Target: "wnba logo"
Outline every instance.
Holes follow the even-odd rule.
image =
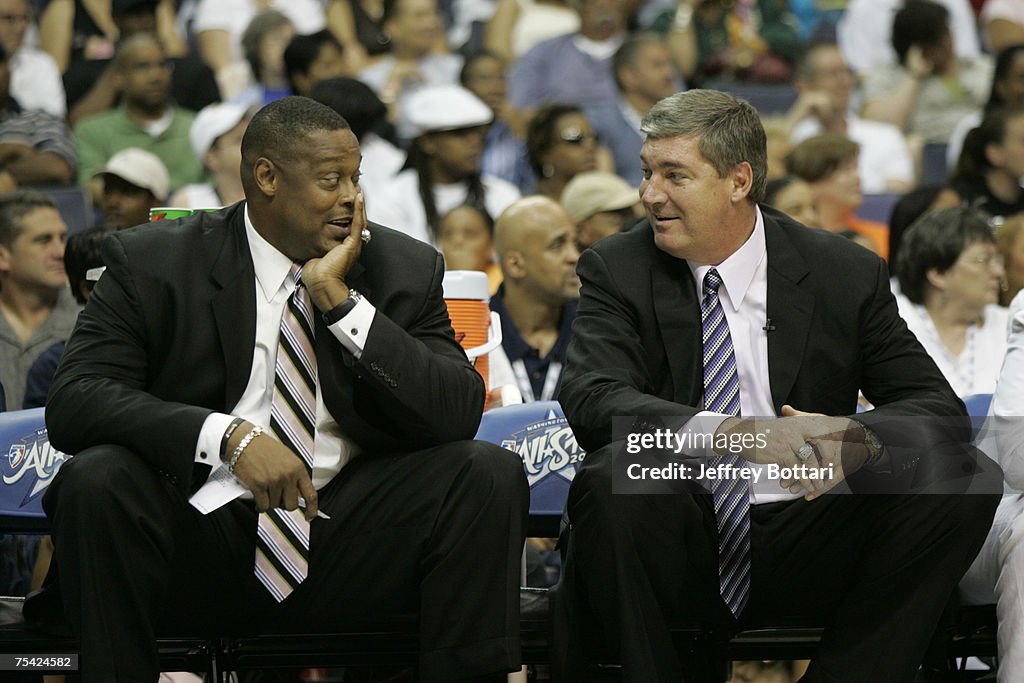
[[[5,466],[1,466],[3,484],[11,486],[22,482],[26,487],[23,504],[29,501],[46,489],[55,474],[67,456],[50,445],[44,428],[20,439],[20,443],[11,444],[7,456]]]
[[[523,461],[526,474],[530,486],[549,476],[555,475],[571,481],[575,473],[575,466],[584,460],[586,453],[579,446],[574,435],[563,416],[549,414],[548,418],[528,425],[520,431],[510,435],[514,438],[502,440],[501,446],[518,454]]]
[[[8,462],[11,470],[17,470],[24,459],[26,454],[26,446],[23,444],[16,444],[11,446],[8,455]]]

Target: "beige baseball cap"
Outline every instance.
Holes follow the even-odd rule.
[[[639,202],[638,188],[634,187],[615,174],[601,171],[591,171],[578,174],[567,184],[562,193],[560,203],[569,215],[577,222],[588,218],[597,213],[608,211],[615,211],[630,207]]]

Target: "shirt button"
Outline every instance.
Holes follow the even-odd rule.
[[[205,451],[201,452],[200,453],[200,458],[203,459],[207,459],[208,455]]]

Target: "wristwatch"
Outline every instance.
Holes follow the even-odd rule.
[[[863,423],[859,423],[863,431],[864,443],[868,450],[869,456],[868,464],[875,464],[880,458],[885,445],[873,430]]]
[[[324,321],[328,326],[332,325],[340,320],[350,313],[363,298],[355,289],[349,289],[349,297],[336,306],[322,315]]]

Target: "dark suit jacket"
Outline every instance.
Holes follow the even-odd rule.
[[[964,442],[970,435],[962,406],[941,373],[899,316],[882,259],[844,238],[803,226],[771,208],[763,207],[767,256],[767,315],[775,329],[767,333],[770,389],[777,415],[787,403],[801,410],[832,415],[853,415],[859,390],[878,408],[856,417],[876,430],[887,444],[898,438],[920,447],[931,428],[940,427],[944,433],[926,438]],[[632,230],[606,238],[581,255],[578,268],[583,285],[560,401],[581,446],[589,452],[612,442],[613,416],[692,416],[700,410],[703,390],[701,315],[694,280],[686,263],[656,248],[649,224],[645,220]],[[894,472],[915,467],[921,449],[895,453]],[[957,416],[924,424],[917,420],[908,422],[903,416]]]
[[[241,397],[250,375],[255,338],[255,277],[244,226],[243,202],[215,213],[203,213],[179,221],[154,223],[114,234],[104,243],[105,272],[78,321],[54,380],[45,415],[51,441],[56,448],[72,454],[97,444],[120,444],[141,456],[185,494],[202,481],[192,481],[194,453],[201,427],[211,411],[229,412]],[[314,311],[318,371],[325,404],[344,432],[368,454],[408,452],[450,441],[474,437],[484,401],[483,383],[454,338],[442,294],[443,260],[434,248],[382,226],[370,224],[374,236],[345,280],[378,309],[360,360],[345,350]]]

